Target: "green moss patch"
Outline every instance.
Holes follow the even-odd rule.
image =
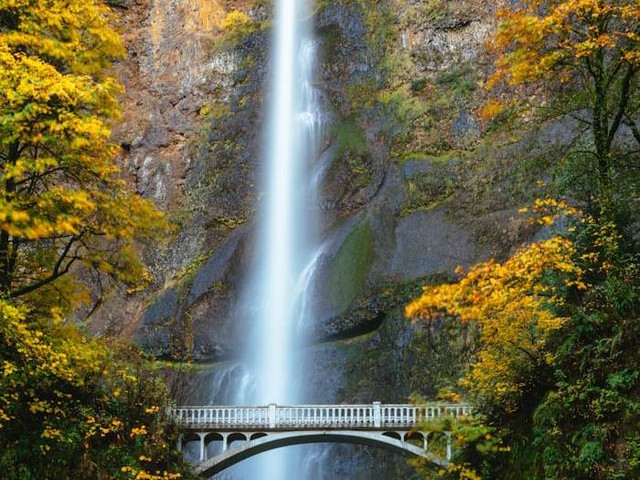
[[[331,303],[341,311],[346,310],[360,293],[364,291],[373,256],[373,238],[369,221],[365,221],[350,233],[335,257],[330,273],[329,292]]]

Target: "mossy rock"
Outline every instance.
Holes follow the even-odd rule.
[[[327,275],[327,299],[337,312],[344,312],[350,307],[356,297],[364,291],[373,259],[373,236],[369,220],[363,220],[348,236],[333,259]]]

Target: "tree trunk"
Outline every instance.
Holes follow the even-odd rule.
[[[11,238],[9,234],[5,229],[0,232],[0,290],[4,295],[8,295],[10,291],[12,282],[13,270],[12,265]],[[12,179],[5,180],[4,197],[5,202],[9,204],[14,200],[14,196],[16,189],[15,181]],[[19,144],[16,142],[10,146],[6,165],[14,165],[17,161],[19,157]]]
[[[600,219],[604,222],[609,222],[614,220],[614,209],[612,165],[608,138],[609,134],[607,110],[607,90],[604,84],[603,66],[602,58],[597,58],[593,65],[597,70],[595,77],[595,100],[593,108],[593,119],[592,126],[594,138],[599,195],[600,213]]]

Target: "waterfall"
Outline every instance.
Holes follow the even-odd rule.
[[[241,300],[241,315],[246,319],[250,336],[244,361],[252,381],[235,382],[245,386],[232,397],[240,404],[299,403],[301,393],[294,379],[304,359],[300,347],[304,342],[301,335],[312,316],[309,298],[322,249],[318,245],[318,185],[323,167],[318,157],[325,132],[325,122],[320,106],[319,92],[314,86],[316,47],[309,24],[310,7],[302,0],[276,0],[272,58],[267,101],[268,114],[264,134],[264,153],[263,192],[258,211],[253,267],[249,272],[246,291]],[[272,480],[300,478],[299,473],[293,471],[299,449],[288,448],[265,453],[229,470],[223,477],[251,480]]]

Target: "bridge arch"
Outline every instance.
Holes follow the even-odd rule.
[[[446,467],[449,462],[438,457],[413,444],[400,439],[385,435],[381,433],[357,430],[331,431],[293,431],[273,433],[257,438],[253,434],[250,440],[237,447],[231,448],[226,451],[207,460],[196,466],[194,470],[197,475],[207,478],[257,454],[287,446],[315,443],[343,443],[358,444],[385,449],[394,453],[406,456],[418,456],[426,459],[439,467]]]

